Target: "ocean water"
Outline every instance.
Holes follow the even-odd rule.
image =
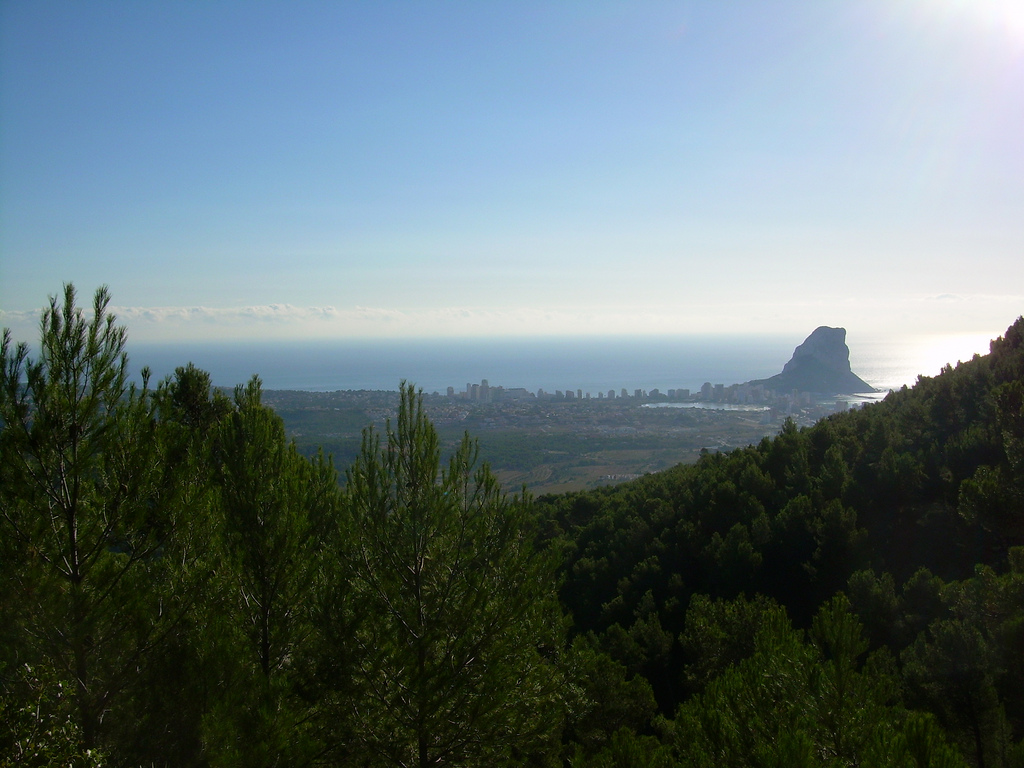
[[[862,339],[852,343],[848,334],[847,343],[850,348],[851,369],[863,379],[882,391],[913,385],[920,376],[936,376],[947,365],[956,366],[958,362],[970,360],[974,355],[984,355],[988,353],[991,340],[1001,335],[1001,331],[987,334],[969,334],[923,335]]]
[[[580,390],[585,393],[643,389],[699,389],[704,382],[729,385],[778,374],[803,338],[786,337],[665,336],[659,337],[385,340],[344,340],[129,344],[130,367],[134,373],[148,365],[156,381],[172,373],[176,367],[191,362],[210,373],[215,385],[229,387],[247,382],[254,373],[260,375],[264,388],[318,391],[353,390],[396,390],[404,379],[427,392],[464,391],[467,384],[487,380],[490,386],[523,387],[531,391]],[[990,335],[908,337],[860,340],[847,335],[852,371],[881,391],[913,385],[919,375],[934,376],[942,367],[987,351]]]

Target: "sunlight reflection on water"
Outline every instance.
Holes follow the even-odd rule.
[[[897,389],[903,386],[913,386],[919,376],[936,376],[947,363],[955,367],[958,362],[970,360],[974,354],[988,354],[990,340],[1001,334],[966,334],[913,336],[855,341],[851,346],[849,336],[851,366],[854,372],[873,386],[884,390]]]

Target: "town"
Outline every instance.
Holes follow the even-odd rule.
[[[424,406],[444,442],[452,448],[466,432],[480,442],[481,459],[489,464],[510,492],[524,487],[536,494],[584,489],[612,483],[697,460],[701,454],[753,444],[778,432],[787,419],[804,427],[827,415],[867,402],[866,398],[846,397],[819,399],[807,393],[777,393],[758,386],[705,384],[698,393],[686,389],[615,391],[593,394],[574,389],[551,392],[490,385],[484,380],[456,391],[424,393]],[[263,400],[281,415],[290,436],[303,452],[312,453],[322,448],[340,467],[349,464],[357,455],[365,427],[383,428],[396,414],[399,393],[382,391],[344,391],[322,392],[273,390],[265,392]]]
[[[467,383],[464,390],[458,391],[450,385],[447,389],[447,397],[478,403],[499,403],[504,401],[541,400],[545,401],[600,400],[628,400],[650,402],[690,402],[728,404],[761,405],[784,409],[791,415],[821,402],[823,398],[812,393],[795,390],[779,392],[754,383],[726,385],[704,382],[699,391],[691,393],[689,388],[669,389],[663,393],[658,387],[651,390],[634,389],[631,396],[627,389],[600,391],[595,396],[580,389],[557,390],[552,393],[541,388],[534,392],[522,387],[507,388],[500,386],[491,387],[486,378],[478,384]],[[823,400],[835,402],[834,397]]]

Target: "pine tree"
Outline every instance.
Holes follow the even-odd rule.
[[[0,358],[0,464],[4,469],[0,493],[0,524],[11,561],[5,565],[4,604],[15,624],[8,663],[45,665],[39,674],[72,690],[74,729],[86,750],[100,744],[105,716],[128,698],[137,674],[181,617],[182,607],[169,597],[175,558],[160,556],[174,546],[176,521],[173,495],[162,481],[159,437],[151,392],[128,383],[125,331],[106,310],[110,298],[105,287],[96,291],[91,319],[77,306],[74,286],[66,285],[62,304],[53,297],[42,318],[39,359],[29,359],[27,344],[12,346],[10,333],[5,330]]]
[[[559,722],[556,677],[552,660],[561,642],[561,621],[554,595],[552,563],[533,552],[529,502],[522,496],[507,498],[486,466],[477,467],[477,449],[467,436],[442,470],[438,436],[412,386],[403,384],[396,427],[388,424],[383,442],[372,430],[365,432],[361,455],[347,475],[347,498],[355,530],[353,614],[355,625],[353,723],[364,757],[380,764],[402,766],[522,764],[528,754],[557,753],[551,740]]]
[[[219,503],[218,545],[224,559],[218,570],[216,601],[223,607],[207,646],[217,646],[225,664],[225,690],[207,720],[208,744],[217,764],[262,765],[305,763],[322,748],[311,734],[315,725],[316,703],[302,700],[297,691],[311,643],[314,586],[325,553],[322,549],[325,528],[334,523],[340,509],[340,491],[333,466],[321,456],[311,461],[302,456],[287,439],[281,419],[261,402],[261,382],[255,376],[246,387],[236,387],[234,410],[222,420],[216,434],[213,462],[216,468]]]

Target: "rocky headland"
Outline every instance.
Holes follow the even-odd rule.
[[[803,343],[797,346],[790,361],[786,363],[781,373],[766,379],[751,381],[749,385],[760,385],[768,389],[779,392],[796,391],[824,394],[849,394],[875,392],[873,388],[851,370],[845,329],[822,326],[814,330]]]

